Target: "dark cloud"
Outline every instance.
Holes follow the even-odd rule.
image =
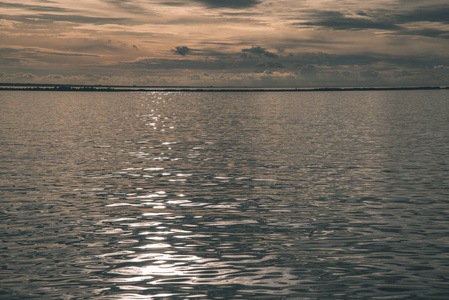
[[[192,75],[188,77],[189,79],[194,80],[199,80],[202,78],[198,75]]]
[[[0,7],[9,8],[15,8],[26,9],[34,11],[42,12],[46,11],[57,12],[64,12],[69,10],[60,7],[52,6],[32,5],[23,4],[15,3],[10,3],[0,2]]]
[[[170,6],[184,6],[185,4],[186,3],[178,2],[170,1],[166,1],[164,2],[160,2],[160,4]]]
[[[315,66],[311,65],[308,65],[304,67],[300,70],[300,75],[307,78],[315,78],[317,74],[317,72]]]
[[[286,57],[280,60],[283,61],[287,59],[292,62],[295,68],[301,68],[305,65],[320,65],[337,66],[346,65],[350,66],[361,65],[367,65],[375,63],[382,61],[386,59],[386,57],[382,57],[378,55],[372,54],[334,54],[319,52],[310,52],[308,53],[303,53]]]
[[[179,55],[184,56],[188,54],[191,50],[189,47],[185,46],[178,46],[173,50],[172,50],[174,53]]]
[[[121,63],[110,67],[124,67],[128,69],[140,69],[163,70],[189,69],[192,70],[221,70],[229,68],[232,65],[227,61],[208,61],[200,60],[184,59],[180,60],[164,59],[142,59],[137,61],[128,63]]]
[[[3,56],[8,54],[20,52],[20,49],[10,48],[6,48],[6,47],[4,48],[0,48],[0,55],[2,55]]]
[[[428,6],[423,6],[410,10],[405,10],[399,13],[393,13],[382,9],[367,11],[360,11],[353,15],[347,15],[339,11],[308,11],[309,21],[294,22],[293,25],[300,26],[308,26],[312,27],[317,26],[337,30],[353,30],[351,31],[372,29],[391,30],[403,35],[415,35],[442,38],[448,38],[448,31],[441,29],[431,28],[433,29],[408,30],[403,27],[406,23],[423,22],[433,22],[449,24],[449,5],[432,5]]]
[[[187,46],[180,46],[174,51],[178,55],[189,57],[204,57],[199,59],[143,59],[138,61],[118,64],[110,67],[124,67],[128,69],[136,69],[167,70],[184,69],[210,71],[214,70],[235,73],[244,70],[257,73],[261,73],[272,70],[283,70],[283,72],[298,72],[303,78],[315,78],[319,69],[321,74],[326,70],[350,70],[364,78],[376,78],[376,72],[383,71],[377,67],[402,70],[412,72],[419,72],[416,70],[430,70],[436,66],[449,66],[449,57],[442,55],[430,55],[424,56],[420,55],[360,53],[356,54],[336,54],[316,52],[304,53],[291,55],[287,54],[280,56],[275,60],[266,59],[264,49],[256,46],[248,48],[246,52],[230,54],[215,52],[205,52],[201,50],[195,50],[195,56],[187,55],[185,47],[191,51]]]
[[[406,77],[411,77],[415,75],[414,73],[404,70],[400,71],[397,71],[393,73],[395,77],[401,78]]]
[[[379,73],[377,71],[371,70],[364,70],[360,71],[360,76],[364,78],[371,79],[375,79],[379,77]]]
[[[421,28],[423,29],[409,30],[405,29],[397,32],[394,34],[401,35],[412,35],[428,37],[433,38],[438,38],[449,39],[449,31],[439,30],[441,29],[429,28]]]
[[[20,60],[22,61],[26,61],[25,56],[29,59],[35,59],[44,55],[70,56],[71,57],[99,57],[98,55],[82,53],[66,52],[49,51],[41,50],[33,48],[23,48],[19,49],[11,48],[0,48],[0,56],[3,56],[4,58],[13,59],[13,56],[20,57],[25,57]]]
[[[0,64],[2,67],[9,66],[18,66],[22,61],[21,59],[15,58],[6,58],[0,57]]]
[[[317,26],[329,28],[336,30],[357,30],[374,29],[395,30],[401,28],[390,21],[386,20],[377,19],[364,16],[358,17],[349,17],[338,11],[316,11],[312,13],[311,12],[310,17],[315,20],[307,22],[299,22],[293,23],[293,25],[308,26]]]
[[[58,52],[40,51],[36,51],[36,53],[46,54],[53,55],[64,56],[81,57],[99,57],[99,55],[90,54],[78,53],[70,53]]]
[[[64,78],[62,77],[64,76],[57,74],[50,74],[44,77],[51,79],[56,79],[56,80]]]
[[[236,9],[252,7],[255,6],[261,2],[258,0],[195,0],[193,1],[199,2],[206,5],[207,7],[214,8],[232,8]]]
[[[249,53],[260,56],[264,56],[268,58],[277,58],[279,57],[277,54],[270,52],[263,48],[259,46],[253,46],[253,47],[240,50],[244,53]]]
[[[285,68],[285,67],[282,63],[276,62],[266,62],[262,64],[265,68]]]
[[[382,64],[393,66],[399,66],[416,69],[431,68],[435,66],[442,65],[449,66],[449,57],[445,55],[430,55],[425,56],[417,54],[418,55],[392,54],[376,54],[370,53],[348,54],[311,53],[305,53],[279,59],[280,62],[287,66],[292,66],[295,68],[301,68],[305,65],[309,64],[319,66],[339,67],[344,66],[355,68],[359,66],[366,66]]]
[[[223,16],[240,17],[246,17],[257,16],[264,15],[264,14],[260,12],[256,12],[252,11],[253,12],[243,11],[235,11],[229,12],[223,12],[222,14]]]
[[[258,56],[251,59],[242,58],[237,54],[231,54],[227,55],[219,54],[205,59],[146,59],[142,59],[134,62],[122,63],[110,67],[124,67],[128,69],[141,69],[162,70],[179,69],[202,70],[206,71],[209,70],[229,71],[246,70],[252,70],[263,71],[267,69],[272,69],[287,68],[284,64],[278,62],[266,61],[267,62],[259,61],[263,58]],[[258,57],[261,59],[254,60]],[[174,53],[176,50],[172,50]]]
[[[85,53],[93,53],[91,52],[100,53],[114,53],[126,51],[130,48],[127,44],[120,41],[104,40],[97,40],[91,39],[93,40],[82,39],[75,44],[69,45],[62,47],[67,51],[75,51]]]
[[[385,64],[415,68],[431,68],[438,65],[449,65],[449,57],[446,55],[429,55],[425,56],[421,55],[389,54],[362,53],[356,54],[335,54],[315,52],[294,55],[291,57],[283,57],[279,60],[284,64],[288,66],[290,62],[295,68],[302,68],[304,65],[309,64],[317,66],[328,66],[332,67],[345,66],[364,66],[373,65],[381,63]]]
[[[396,21],[400,23],[405,23],[426,21],[431,22],[439,22],[449,24],[449,4],[444,5],[436,5],[422,6],[410,11],[397,14],[393,15]]]
[[[260,63],[256,65],[255,73],[261,73],[271,69],[282,69],[286,66],[281,63],[277,62],[273,62],[269,61],[269,62]]]
[[[2,14],[0,17],[2,19],[17,21],[30,24],[49,23],[57,21],[64,22],[92,24],[135,24],[134,20],[126,18],[119,18],[97,17],[90,17],[81,15],[67,14],[41,14],[25,15],[15,16]]]
[[[142,14],[142,12],[146,12],[145,11],[144,7],[137,5],[134,3],[131,2],[135,2],[137,1],[121,0],[102,0],[104,1],[115,6],[121,10],[124,11],[135,14]]]
[[[263,54],[265,57],[270,58],[278,58],[279,56],[277,54],[267,51],[266,50]]]
[[[418,68],[422,69],[429,68],[433,68],[434,66],[443,65],[449,66],[449,56],[444,56],[430,55],[430,54],[426,56],[422,55],[388,55],[376,56],[376,59],[380,62],[385,62],[394,65],[410,68]]]
[[[15,78],[16,79],[35,79],[37,76],[35,74],[29,73],[17,73],[15,74],[9,75]]]
[[[253,47],[245,49],[242,49],[242,52],[247,52],[255,54],[262,55],[266,50],[263,48],[259,46],[253,46]]]

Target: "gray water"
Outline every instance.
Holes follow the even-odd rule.
[[[449,286],[449,91],[300,92],[225,93],[213,92],[134,92],[126,93],[30,92],[0,92],[1,130],[0,299],[447,299]]]

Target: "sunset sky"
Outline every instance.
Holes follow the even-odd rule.
[[[324,86],[400,86],[449,85],[449,4],[447,0],[378,0],[372,1],[318,0],[79,0],[0,0],[0,82],[58,83],[77,84],[230,86],[270,86],[301,87]]]

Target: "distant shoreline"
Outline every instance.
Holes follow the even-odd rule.
[[[4,90],[9,91],[53,91],[58,92],[62,91],[67,92],[303,92],[326,91],[377,91],[400,90],[440,90],[449,89],[449,85],[445,87],[439,86],[401,87],[350,87],[346,88],[342,87],[314,88],[267,88],[245,87],[196,87],[174,86],[168,86],[164,87],[160,86],[107,86],[97,85],[93,86],[87,85],[70,85],[48,84],[14,84],[0,83],[0,91]]]

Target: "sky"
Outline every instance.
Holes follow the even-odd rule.
[[[299,87],[406,86],[449,85],[449,2],[445,0],[376,0],[370,1],[338,0],[78,0],[0,0],[0,82],[121,85]]]

